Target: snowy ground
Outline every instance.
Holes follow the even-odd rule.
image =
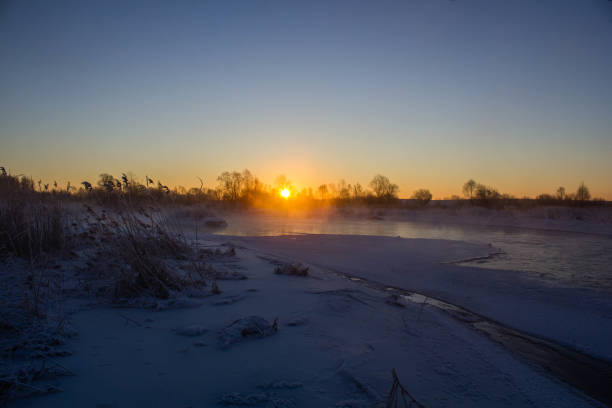
[[[283,255],[288,258],[314,264],[327,269],[338,270],[351,275],[411,290],[456,304],[515,328],[566,344],[612,361],[612,299],[609,294],[586,289],[549,285],[518,272],[467,267],[444,263],[449,260],[467,259],[484,255],[491,249],[454,241],[426,240],[410,240],[385,237],[302,235],[294,236],[251,238],[244,237],[238,239],[259,250]]]
[[[215,268],[245,275],[245,280],[218,280],[222,294],[200,293],[119,308],[102,302],[66,301],[64,306],[75,310],[69,321],[79,334],[67,341],[73,355],[53,359],[76,375],[47,380],[62,388],[63,392],[14,401],[15,407],[129,407],[138,406],[167,407],[252,406],[261,407],[368,407],[383,403],[391,386],[391,369],[395,368],[403,385],[426,407],[521,406],[601,406],[596,402],[554,378],[440,310],[422,303],[390,303],[390,293],[343,278],[332,271],[355,275],[448,300],[522,330],[563,342],[606,358],[612,358],[612,309],[608,298],[541,285],[513,273],[489,271],[443,263],[487,254],[491,248],[451,241],[342,236],[229,238],[236,247],[236,255],[210,261]],[[235,320],[255,315],[272,322],[278,317],[278,331],[261,338],[249,336],[226,348],[219,333]],[[273,271],[277,262],[301,261],[310,266],[308,277],[277,275]],[[228,237],[207,236],[200,244],[213,247],[228,242]]]

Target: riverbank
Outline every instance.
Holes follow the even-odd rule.
[[[441,262],[486,255],[491,248],[453,241],[419,240],[379,237],[317,236],[293,236],[262,238],[208,236],[199,238],[198,248],[229,255],[209,258],[209,266],[223,272],[217,282],[221,292],[180,292],[165,300],[138,301],[128,308],[93,302],[68,302],[75,309],[69,318],[78,335],[68,341],[72,356],[53,359],[75,375],[53,381],[63,392],[15,401],[16,407],[105,406],[178,406],[367,407],[383,405],[392,383],[390,371],[395,368],[403,385],[420,403],[428,407],[487,406],[601,406],[597,402],[526,361],[449,314],[424,302],[404,302],[390,291],[380,290],[340,276],[331,270],[353,273],[397,286],[421,289],[444,298],[453,294],[459,302],[468,302],[481,313],[508,313],[512,317],[523,307],[509,301],[519,280],[507,280],[478,270]],[[306,277],[274,272],[276,267],[301,261],[309,268]],[[564,316],[565,325],[589,330],[579,313]],[[232,324],[246,324],[245,329],[227,342]],[[523,328],[527,323],[543,331],[542,321],[536,318],[518,321]],[[248,330],[249,316],[259,316],[261,326],[253,332]],[[553,316],[563,316],[562,306],[561,299],[551,305]],[[535,306],[542,292],[533,290],[526,300]],[[597,341],[579,344],[596,349]],[[543,291],[553,299],[561,293]],[[550,336],[569,332],[545,332]],[[483,295],[487,288],[494,288],[487,296]],[[510,305],[496,310],[496,304]],[[596,316],[605,323],[605,316]]]

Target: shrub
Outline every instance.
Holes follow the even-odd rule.
[[[274,271],[275,274],[284,275],[288,275],[304,277],[308,275],[309,266],[305,266],[300,263],[296,263],[292,264],[288,264],[276,267]]]
[[[412,199],[416,201],[418,205],[423,206],[427,205],[431,200],[432,199],[432,195],[430,191],[426,189],[418,189],[420,190],[416,190],[413,194]]]

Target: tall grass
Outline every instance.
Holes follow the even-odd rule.
[[[66,214],[60,202],[48,203],[41,203],[26,196],[19,196],[0,201],[0,255],[7,255],[12,254],[27,259],[35,259],[45,252],[59,251],[65,248],[68,240],[67,233],[67,220]]]
[[[151,295],[157,298],[165,299],[169,297],[172,292],[178,292],[188,286],[206,286],[205,279],[202,273],[198,273],[195,279],[193,274],[185,276],[178,273],[166,265],[165,259],[177,259],[185,261],[193,260],[193,250],[182,236],[172,229],[170,223],[167,218],[151,216],[143,211],[139,213],[129,209],[120,214],[119,237],[116,243],[120,255],[127,267],[119,271],[115,279],[115,297],[119,298],[134,297],[142,295]],[[202,272],[197,263],[191,262],[195,272]]]

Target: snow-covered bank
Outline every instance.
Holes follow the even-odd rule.
[[[317,235],[262,237],[256,238],[242,237],[234,239],[258,250],[353,275],[426,294],[464,307],[505,324],[536,335],[554,340],[585,351],[590,354],[612,361],[612,300],[609,294],[583,289],[550,285],[546,282],[533,279],[518,272],[482,269],[444,263],[452,260],[483,256],[490,248],[454,241],[432,240],[418,240],[382,237]]]
[[[391,370],[395,368],[403,385],[426,407],[487,406],[600,406],[592,399],[535,364],[500,345],[470,323],[422,302],[403,302],[386,289],[348,279],[337,272],[416,291],[444,299],[523,330],[574,346],[595,355],[609,357],[604,344],[610,337],[610,306],[590,292],[549,286],[516,273],[467,268],[451,262],[483,257],[497,250],[490,246],[459,241],[365,236],[309,235],[274,237],[233,237],[202,234],[201,226],[210,214],[178,214],[170,221],[161,213],[148,213],[141,209],[123,212],[88,207],[72,215],[71,244],[62,252],[48,252],[35,263],[14,257],[1,268],[2,320],[2,397],[18,407],[98,406],[103,407],[140,406],[368,407],[383,406],[392,383]],[[22,395],[47,394],[18,399]],[[288,265],[302,260],[303,266]],[[554,319],[564,319],[565,327]]]
[[[445,407],[596,406],[600,405],[517,358],[501,347],[437,309],[410,303],[400,306],[389,302],[389,294],[343,279],[311,264],[306,277],[274,274],[275,264],[266,258],[271,240],[261,239],[247,242],[248,246],[258,245],[258,251],[237,247],[235,259],[222,261],[225,267],[245,275],[247,279],[219,281],[222,294],[189,297],[181,308],[123,309],[99,306],[76,313],[70,318],[80,334],[70,342],[74,355],[61,359],[61,363],[77,375],[61,380],[62,393],[16,401],[15,407],[101,406],[106,407],[140,406],[163,407],[253,406],[258,407],[367,407],[383,405],[391,384],[391,368],[396,369],[404,386],[426,407]],[[389,250],[400,249],[416,255],[413,263],[425,265],[441,251],[451,259],[482,252],[483,248],[445,242],[409,241],[411,248],[389,242]],[[220,337],[222,331],[237,320],[253,315],[261,316],[270,322],[278,317],[278,332],[262,338],[247,338],[227,348]],[[311,248],[297,237],[286,237],[310,254],[321,251],[323,257],[346,250],[344,236],[334,243],[325,241],[331,237],[310,237]],[[347,261],[368,248],[357,246],[343,254]],[[277,241],[273,247],[288,253],[295,247],[285,241]],[[371,248],[373,252],[384,251],[377,240]],[[392,266],[381,258],[378,268]],[[216,246],[221,238],[213,237],[217,242],[201,243]]]

